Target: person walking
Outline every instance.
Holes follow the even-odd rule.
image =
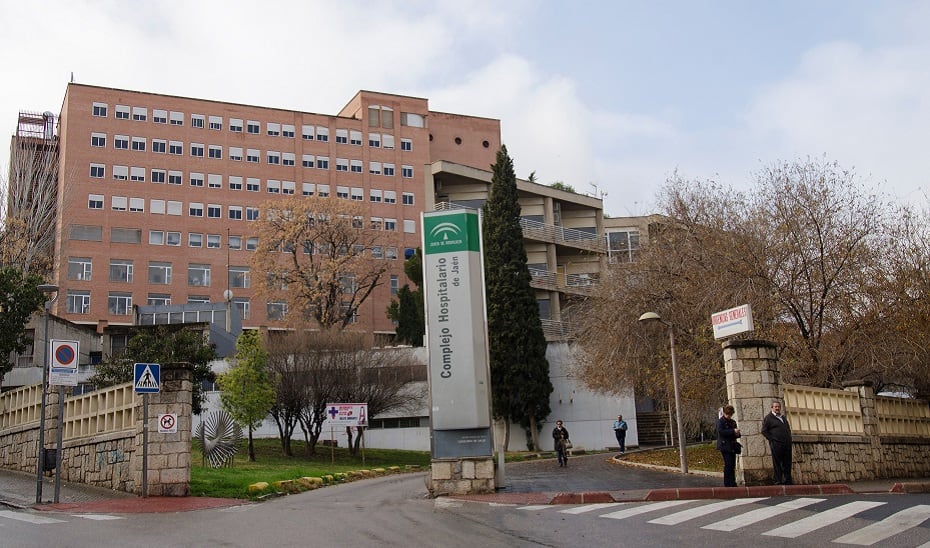
[[[792,439],[790,427],[786,418],[782,413],[780,402],[774,401],[771,405],[771,412],[764,417],[761,429],[762,435],[769,441],[772,457],[775,483],[781,485],[792,485],[791,473],[792,461]]]
[[[625,454],[625,439],[628,428],[627,423],[623,419],[622,415],[618,415],[613,427],[617,441],[619,445],[619,450],[620,454]]]
[[[724,464],[723,472],[724,476],[724,487],[737,487],[735,476],[736,455],[742,450],[737,440],[741,435],[736,422],[732,417],[735,411],[733,405],[725,405],[722,409],[722,413],[717,422],[717,450],[721,452]]]
[[[566,428],[565,429],[561,420],[557,420],[555,429],[553,429],[552,436],[554,440],[555,450],[557,454],[558,463],[560,467],[567,467],[567,459],[566,444],[569,440],[569,434]]]

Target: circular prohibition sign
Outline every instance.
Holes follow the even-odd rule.
[[[56,363],[65,366],[70,366],[75,359],[75,354],[74,350],[70,345],[63,344],[55,348],[55,357]]]
[[[175,416],[168,414],[161,417],[160,424],[163,429],[168,430],[173,429],[175,425]]]

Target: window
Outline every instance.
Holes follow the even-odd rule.
[[[182,207],[183,205],[181,201],[167,201],[167,214],[169,215],[178,216],[182,216]]]
[[[207,184],[208,188],[219,189],[217,188],[222,188],[222,182],[223,176],[220,174],[208,174],[207,179]]]
[[[228,185],[230,190],[242,190],[243,184],[243,178],[240,176],[229,176],[228,181]]]
[[[243,130],[243,121],[240,119],[231,118],[229,122],[229,131],[234,132],[241,133]]]
[[[267,193],[280,194],[280,181],[276,180],[268,180],[266,183]]]
[[[281,302],[267,302],[267,316],[268,320],[281,320],[285,319],[287,312],[287,303]]]
[[[178,171],[168,171],[168,184],[177,185],[183,185],[182,181],[183,177],[182,172]]]
[[[260,133],[260,126],[259,122],[250,120],[247,124],[247,133],[256,135]]]
[[[425,127],[425,118],[421,115],[413,113],[402,112],[400,116],[400,122],[402,126],[405,126],[421,128]]]
[[[315,184],[311,183],[304,182],[302,185],[302,196],[313,196],[315,192]]]
[[[127,180],[129,171],[127,166],[121,166],[113,165],[113,178],[116,180]]]
[[[390,290],[390,295],[395,296],[398,294],[399,286],[399,275],[390,275],[390,280],[389,284]]]
[[[209,116],[209,129],[214,130],[221,130],[223,126],[223,121],[222,117],[216,116]]]
[[[381,162],[369,162],[369,173],[371,174],[380,175],[382,171],[382,169]]]
[[[257,221],[259,218],[259,208],[246,207],[246,221]]]
[[[204,115],[192,114],[191,117],[191,127],[197,128],[201,128],[201,129],[205,127],[205,119]]]
[[[413,167],[411,166],[402,166],[402,177],[405,178],[413,178]]]
[[[128,202],[127,197],[121,196],[111,196],[111,208],[115,211],[126,211],[128,206]]]
[[[372,258],[377,259],[383,259],[383,247],[381,246],[373,246],[371,249],[371,254]]]
[[[158,139],[152,139],[152,152],[157,153],[163,154],[167,152],[167,141]]]
[[[233,304],[239,312],[242,319],[249,319],[250,315],[250,302],[248,298],[238,298],[233,300]]]
[[[397,229],[396,225],[398,220],[394,219],[385,219],[384,228],[385,231],[396,231]]]
[[[396,192],[394,191],[393,191],[388,190],[384,191],[384,203],[391,204],[395,204],[396,202]]]
[[[312,155],[303,154],[302,157],[302,166],[305,168],[315,168],[315,157]]]
[[[199,143],[191,143],[190,154],[193,157],[204,157],[204,145]]]
[[[94,102],[92,105],[92,115],[96,117],[107,117],[108,113],[108,103],[102,103]]]
[[[295,126],[290,124],[282,124],[282,136],[288,138],[295,138]]]
[[[275,137],[280,136],[280,123],[275,123],[267,122],[266,125],[267,135]]]
[[[189,216],[194,217],[203,217],[204,211],[204,207],[202,203],[193,203],[193,202],[189,204]]]
[[[276,165],[280,164],[280,153],[275,151],[267,151],[267,163],[271,165]]]
[[[250,288],[250,268],[246,266],[229,266],[229,283],[231,288]]]
[[[166,110],[157,109],[153,109],[153,123],[160,124],[167,124],[168,114]]]
[[[286,152],[282,154],[282,165],[287,166],[295,166],[295,153],[288,153]]]
[[[363,171],[363,162],[360,160],[351,160],[351,167],[350,165],[351,172],[356,173],[362,173]]]
[[[157,199],[150,199],[150,212],[153,214],[165,214],[166,208],[166,204],[165,200]]]
[[[229,249],[236,250],[240,250],[242,247],[242,237],[237,235],[228,236],[228,243]]]
[[[147,120],[147,108],[143,107],[132,107],[132,119],[135,121],[143,121],[143,122]]]
[[[130,167],[130,180],[138,182],[145,182],[145,169],[141,167]]]
[[[183,142],[179,141],[169,141],[169,154],[178,155],[183,155]]]
[[[92,133],[91,140],[91,146],[101,148],[106,146],[106,134],[102,133]]]
[[[257,178],[247,178],[246,183],[246,190],[253,192],[260,192],[260,180]]]
[[[344,186],[337,186],[336,188],[337,198],[344,199],[348,199],[349,197],[349,188]]]
[[[116,135],[114,139],[114,145],[115,149],[122,150],[127,150],[129,147],[129,137],[122,135]]]
[[[254,149],[248,149],[246,156],[246,161],[252,163],[259,163],[259,159],[260,155],[258,150]]]
[[[215,235],[207,234],[207,249],[221,249],[221,235]]]
[[[130,119],[130,107],[123,105],[116,105],[116,116],[115,114],[116,119]]]
[[[329,158],[327,157],[317,157],[316,167],[319,169],[329,169]]]
[[[395,165],[393,164],[392,164],[387,163],[383,164],[383,174],[386,176],[394,176],[395,174]]]
[[[640,247],[640,234],[638,230],[632,229],[628,230],[620,230],[607,233],[608,255],[608,259],[610,263],[630,263],[636,261]]]
[[[169,116],[170,124],[178,126],[183,126],[184,122],[184,113],[180,112],[171,111]]]
[[[198,264],[190,264],[188,268],[188,285],[198,287],[210,287],[210,277],[211,269],[210,265]]]
[[[131,260],[111,259],[109,267],[109,281],[114,282],[131,283],[133,280],[133,261]]]
[[[385,258],[389,260],[397,260],[398,257],[397,252],[397,248],[395,247],[390,247],[390,246],[385,248]]]
[[[380,189],[370,189],[369,193],[370,201],[374,203],[378,203],[382,202],[382,198],[383,194]]]
[[[167,231],[166,234],[166,245],[171,246],[181,246],[181,232]]]
[[[165,241],[165,236],[164,231],[158,230],[149,230],[149,245],[164,245]]]
[[[145,202],[144,198],[136,197],[129,197],[129,212],[144,212],[144,202]]]
[[[338,144],[348,144],[348,129],[336,129],[335,136],[335,142]]]
[[[147,306],[167,306],[171,304],[170,295],[162,294],[149,294],[147,300]]]
[[[73,314],[88,314],[90,307],[90,291],[82,291],[68,290],[66,305],[66,312]]]
[[[292,181],[282,181],[282,194],[289,195],[294,195],[295,193],[296,183]]]
[[[104,178],[105,174],[105,166],[101,164],[90,164],[90,178]]]
[[[351,190],[351,199],[354,201],[364,201],[364,194],[362,188],[353,187]]]
[[[231,220],[242,220],[242,211],[243,211],[241,206],[229,206],[228,213],[228,218]]]
[[[318,197],[329,197],[330,193],[330,186],[327,184],[318,184],[317,187]]]
[[[395,149],[395,144],[394,135],[384,134],[382,136],[382,147],[386,149]]]
[[[362,142],[362,131],[352,130],[350,132],[350,144],[352,145],[361,146]]]
[[[335,162],[336,171],[348,172],[349,168],[349,161],[346,159],[337,158]]]
[[[70,280],[91,281],[92,271],[92,261],[90,258],[82,257],[68,257],[68,279]]]
[[[222,159],[223,157],[222,146],[216,145],[208,145],[208,157],[214,159]]]
[[[111,292],[108,296],[108,310],[111,315],[130,315],[132,310],[132,298],[131,294],[125,293]]]
[[[370,229],[375,230],[382,230],[383,226],[383,219],[379,217],[372,217],[370,221]]]
[[[413,144],[411,139],[406,139],[402,138],[401,141],[401,145],[400,147],[401,151],[412,151],[412,144]]]
[[[150,262],[148,268],[148,282],[153,284],[164,285],[170,285],[172,280],[172,263],[168,262]]]
[[[325,142],[329,141],[329,128],[317,126],[316,131],[316,137],[318,141]]]
[[[222,214],[222,206],[215,204],[208,204],[207,209],[207,218],[221,218]]]
[[[404,233],[415,234],[416,232],[416,220],[405,220],[403,221]]]
[[[200,233],[189,233],[189,247],[196,248],[201,248],[203,245],[203,235]]]
[[[190,186],[195,187],[204,187],[204,175],[201,173],[189,173],[189,182]]]
[[[103,209],[103,203],[104,197],[103,195],[89,194],[88,197],[88,209]]]
[[[251,237],[246,240],[246,250],[249,251],[253,251],[257,250],[258,244],[258,238],[256,237]]]
[[[356,229],[360,229],[364,227],[363,217],[359,216],[354,216],[352,219],[352,228]]]
[[[381,138],[380,134],[374,133],[369,133],[369,147],[380,148],[381,144]]]
[[[302,125],[302,139],[307,140],[313,140],[315,133],[315,126],[311,125]]]

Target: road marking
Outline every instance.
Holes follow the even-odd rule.
[[[827,499],[803,498],[799,498],[776,505],[765,507],[750,511],[719,522],[703,526],[702,529],[722,531],[731,531],[766,520],[784,513],[826,500]]]
[[[554,507],[553,505],[545,504],[538,505],[532,505],[524,506],[517,508],[520,510],[526,510],[530,511],[546,509],[550,509]]]
[[[3,517],[11,519],[40,525],[58,523],[66,523],[65,521],[27,513],[22,513],[10,511],[0,511],[0,517]]]
[[[790,538],[794,538],[841,521],[866,510],[883,505],[885,502],[857,501],[824,511],[772,530],[762,533],[763,535]]]
[[[911,528],[919,526],[930,517],[930,505],[918,505],[898,512],[882,520],[836,539],[832,542],[868,546]]]
[[[441,508],[458,508],[463,506],[463,502],[456,500],[442,497],[434,499],[434,507]]]
[[[599,517],[614,519],[622,519],[650,512],[694,502],[693,500],[674,500],[668,501],[653,503],[614,512],[602,515]]]
[[[72,514],[73,517],[81,518],[85,519],[101,521],[126,519],[125,517],[109,515],[99,514]]]
[[[597,504],[592,504],[561,510],[560,509],[560,513],[571,514],[579,514],[591,511],[619,506],[623,503],[599,503]]]
[[[764,500],[766,498],[744,498],[721,501],[681,511],[649,521],[649,523],[667,525],[675,525],[725,509],[743,505],[750,504]]]

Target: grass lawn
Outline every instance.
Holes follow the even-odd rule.
[[[363,466],[361,455],[352,457],[346,448],[335,448],[331,454],[330,448],[317,444],[317,455],[306,456],[304,441],[292,441],[293,457],[284,457],[279,439],[255,439],[256,462],[248,462],[247,439],[241,442],[232,466],[214,469],[204,462],[196,443],[192,444],[191,461],[191,496],[237,498],[249,498],[248,485],[259,482],[271,483],[282,480],[292,480],[303,477],[322,477],[326,475],[357,470],[398,466],[402,469],[409,465],[417,465],[426,471],[430,462],[429,452],[380,449],[365,449],[365,461]]]
[[[687,460],[689,469],[706,471],[719,472],[723,471],[723,460],[720,452],[716,450],[715,442],[696,445],[691,445],[686,447]],[[680,454],[677,448],[658,449],[641,452],[627,453],[623,458],[628,461],[676,468],[680,468]]]

